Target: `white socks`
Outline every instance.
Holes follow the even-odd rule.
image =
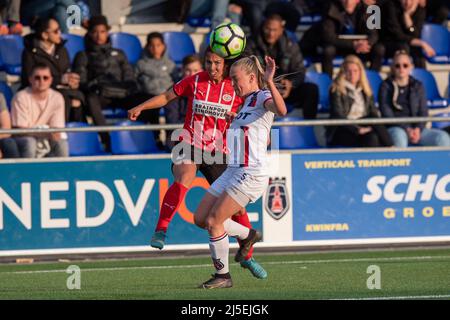
[[[229,271],[229,262],[228,264],[229,256],[229,241],[228,234],[225,232],[224,234],[218,237],[210,237],[210,241],[209,243],[212,259],[216,270],[216,274],[227,274]]]
[[[236,237],[241,240],[243,240],[247,238],[249,234],[250,230],[250,229],[230,219],[226,219],[223,224],[226,232],[227,232],[229,236]]]

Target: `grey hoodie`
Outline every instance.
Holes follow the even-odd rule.
[[[175,76],[176,67],[174,62],[168,58],[167,53],[159,60],[150,57],[147,51],[144,48],[142,58],[137,63],[135,69],[136,77],[141,90],[147,94],[156,95],[163,93],[170,88],[173,84],[172,76]]]

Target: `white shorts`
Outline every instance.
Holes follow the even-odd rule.
[[[265,174],[256,173],[244,167],[228,167],[218,179],[212,184],[208,190],[213,196],[219,197],[225,190],[240,206],[245,207],[250,202],[254,202],[263,195],[264,191],[267,189],[269,177]]]

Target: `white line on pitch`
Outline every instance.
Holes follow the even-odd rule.
[[[365,262],[374,261],[379,262],[400,261],[411,260],[409,261],[442,259],[450,259],[450,256],[416,256],[414,257],[399,257],[379,258],[375,257],[371,258],[339,259],[306,260],[286,261],[280,261],[264,262],[263,265],[272,265],[295,264],[309,264],[332,263],[359,262]],[[81,268],[81,271],[85,272],[94,271],[109,271],[132,270],[141,270],[164,269],[174,269],[195,268],[210,267],[212,264],[199,264],[195,265],[181,265],[149,266],[143,266],[139,267],[135,266],[125,267],[97,268],[91,268],[85,269]],[[49,273],[55,273],[66,272],[66,269],[57,269],[53,270],[43,270],[21,271],[0,272],[0,274],[26,274]],[[307,269],[303,265],[302,269]],[[76,265],[76,262],[72,263]]]

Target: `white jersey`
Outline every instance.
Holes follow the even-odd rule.
[[[274,119],[274,113],[268,110],[264,106],[265,102],[273,98],[269,90],[259,90],[246,98],[241,109],[233,121],[230,127],[227,131],[227,146],[229,150],[229,157],[228,166],[233,167],[246,167],[254,169],[262,173],[267,166],[267,150],[270,134],[271,127]]]

